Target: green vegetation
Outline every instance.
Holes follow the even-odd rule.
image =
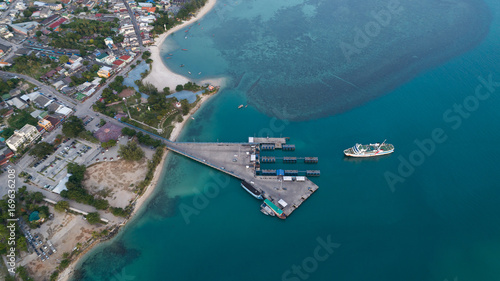
[[[43,201],[44,197],[40,192],[28,192],[26,186],[23,186],[18,189],[15,200],[14,198],[9,198],[7,194],[3,199],[0,200],[0,254],[2,255],[7,254],[10,247],[8,243],[8,239],[10,236],[10,230],[7,228],[8,222],[7,220],[13,217],[21,217],[32,229],[37,227],[43,222],[35,221],[29,222],[29,214],[37,210],[41,219],[47,218],[50,215],[48,207],[39,205]],[[22,251],[27,252],[27,245],[26,240],[19,228],[19,224],[16,224],[15,232],[16,236],[16,246],[15,250],[17,256]],[[14,211],[11,216],[10,208],[11,210],[14,199],[16,203]]]
[[[20,129],[27,124],[31,125],[36,126],[38,122],[36,118],[32,117],[28,111],[15,110],[16,114],[11,116],[8,120],[9,126],[15,129]]]
[[[103,119],[101,119],[99,123],[100,126],[104,126],[107,122]]]
[[[7,139],[14,134],[15,129],[8,127],[9,128],[5,128],[0,134],[0,136],[6,139]]]
[[[101,147],[105,149],[107,149],[116,145],[117,143],[117,141],[112,139],[106,142],[101,143]]]
[[[135,141],[130,141],[125,145],[120,145],[119,151],[118,152],[122,159],[130,161],[136,161],[141,160],[144,156],[145,155],[143,150],[139,147]]]
[[[85,128],[82,120],[75,116],[72,116],[68,118],[68,119],[63,125],[62,131],[65,136],[71,138],[79,137],[80,138],[94,143],[98,143],[98,140],[94,137],[90,131],[85,130]]]
[[[148,51],[144,51],[141,57],[141,58],[145,60],[149,58],[150,58],[151,54],[152,53]]]
[[[19,277],[24,281],[32,281],[35,279],[30,278],[27,271],[25,267],[24,266],[20,266],[16,268],[16,272]]]
[[[135,136],[137,132],[134,130],[128,127],[124,127],[123,129],[122,127],[122,134],[127,136],[131,137]]]
[[[175,92],[183,91],[184,89],[183,85],[179,84],[180,85],[177,85],[175,90],[177,91]]]
[[[52,40],[50,43],[51,46],[58,48],[80,49],[81,55],[84,56],[82,51],[90,51],[97,48],[101,49],[105,49],[104,38],[109,37],[113,37],[116,33],[111,29],[120,26],[115,22],[102,22],[94,20],[80,19],[74,19],[71,23],[60,25],[61,31],[59,32],[54,32],[48,35]],[[97,33],[98,38],[90,38]]]
[[[90,224],[94,224],[101,223],[101,221],[99,213],[95,212],[91,213],[89,213],[89,214],[85,216],[87,220]]]
[[[46,142],[38,142],[29,153],[30,155],[35,156],[40,159],[54,152],[54,146]]]
[[[74,138],[78,136],[80,132],[85,131],[85,128],[82,120],[75,116],[70,116],[67,121],[63,123],[62,131],[64,135],[70,138]]]
[[[111,207],[110,209],[112,214],[117,217],[127,217],[130,213],[130,209],[128,208],[125,209],[117,207]]]
[[[168,12],[165,11],[160,14],[156,21],[151,24],[153,26],[152,35],[156,35],[160,34],[176,25],[181,21],[177,20],[187,20],[190,16],[192,14],[205,5],[207,0],[193,0],[184,4],[184,6],[179,12],[175,18],[169,18]],[[166,25],[166,30],[165,28]]]
[[[154,174],[156,168],[159,164],[161,161],[164,152],[164,148],[159,146],[156,150],[152,160],[148,162],[148,170],[146,174],[145,179],[137,185],[136,190],[141,195],[144,190],[144,188],[150,184]]]
[[[14,62],[12,66],[5,70],[9,71],[27,75],[32,77],[38,79],[52,68],[56,67],[58,65],[48,57],[37,58],[34,53],[30,55],[28,56],[22,56],[14,58]]]
[[[61,200],[55,204],[54,209],[59,212],[66,212],[69,208],[70,206],[68,202],[66,201]]]
[[[14,78],[4,81],[0,79],[0,95],[8,94],[9,92],[17,87],[20,81],[19,79],[15,79]]]

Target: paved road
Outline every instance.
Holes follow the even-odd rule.
[[[29,76],[21,74],[8,72],[4,71],[0,71],[0,75],[7,77],[13,77],[18,76],[16,77],[22,78],[31,83],[35,85],[40,89],[37,90],[45,94],[52,95],[56,96],[59,100],[60,101],[64,103],[68,106],[70,107],[74,107],[77,103],[70,98],[62,94],[56,90],[51,86],[44,84],[41,82]]]
[[[138,39],[139,45],[141,49],[142,51],[143,49],[143,45],[142,38],[140,35],[140,29],[138,25],[137,26],[136,18],[127,1],[126,0],[122,0],[125,5],[127,9],[133,25],[134,27],[135,32]]]

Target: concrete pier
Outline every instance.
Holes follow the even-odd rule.
[[[260,145],[273,144],[278,148],[287,143],[285,138],[249,138],[249,143],[192,143],[186,142],[182,143],[170,142],[166,143],[168,148],[174,152],[230,175],[240,180],[244,180],[263,193],[262,196],[270,200],[283,211],[287,217],[295,210],[313,193],[318,189],[318,186],[305,177],[296,177],[302,180],[293,180],[285,181],[282,176],[276,174],[258,176],[255,172],[255,167],[259,165],[257,156]],[[286,202],[286,207],[277,202]]]

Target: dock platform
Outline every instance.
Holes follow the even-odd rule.
[[[283,211],[287,217],[294,211],[313,193],[320,187],[305,177],[300,177],[300,180],[285,181],[279,172],[280,170],[262,170],[261,175],[256,175],[255,167],[259,164],[254,158],[261,144],[274,144],[276,148],[281,148],[286,142],[286,138],[249,138],[249,143],[207,143],[171,142],[167,144],[167,148],[177,153],[251,184],[256,189],[262,192],[263,197],[270,200]],[[298,175],[298,171],[292,169],[289,175]],[[269,161],[274,158],[268,157]]]

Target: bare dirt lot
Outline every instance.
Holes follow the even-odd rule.
[[[26,266],[31,276],[36,280],[46,280],[54,270],[62,259],[63,253],[71,253],[77,244],[84,245],[92,236],[92,232],[96,231],[99,232],[105,229],[106,225],[91,225],[80,215],[76,215],[69,213],[56,213],[51,205],[50,212],[54,214],[54,218],[46,222],[38,229],[32,229],[33,236],[38,235],[45,245],[49,245],[48,240],[50,240],[57,252],[51,254],[48,260],[43,261],[34,253],[24,258],[22,263]]]
[[[88,191],[93,194],[101,194],[105,195],[111,206],[125,208],[132,199],[136,197],[134,190],[136,185],[143,180],[147,171],[147,166],[146,159],[132,162],[123,160],[97,163],[88,167],[85,176],[83,184]]]

